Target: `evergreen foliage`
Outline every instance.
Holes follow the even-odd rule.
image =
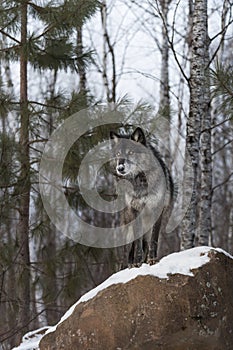
[[[179,148],[183,141],[173,139],[173,129],[164,131],[156,121],[154,108],[141,100],[132,110],[132,101],[129,96],[117,97],[118,85],[125,72],[123,67],[127,59],[129,44],[136,48],[136,30],[124,25],[125,18],[121,18],[118,32],[113,35],[111,31],[119,20],[113,23],[108,18],[114,6],[114,0],[109,7],[108,1],[88,0],[2,0],[0,4],[0,349],[10,350],[18,343],[22,334],[29,330],[56,323],[68,308],[84,293],[100,283],[111,274],[121,268],[123,246],[116,249],[101,249],[86,247],[74,242],[57,231],[44,210],[39,191],[38,174],[41,157],[45,145],[54,130],[73,114],[97,103],[100,98],[99,89],[105,91],[107,103],[114,100],[115,104],[109,103],[115,113],[125,113],[125,122],[93,128],[79,138],[68,151],[63,168],[63,182],[64,192],[70,205],[83,220],[90,224],[110,228],[118,217],[97,211],[89,207],[82,196],[77,178],[81,162],[90,149],[109,139],[110,129],[123,134],[132,132],[136,125],[145,129],[147,138],[162,151],[165,159],[173,167],[172,172],[177,173],[173,163],[179,163]],[[213,236],[211,242],[233,253],[232,224],[233,220],[232,161],[233,65],[218,61],[210,71],[212,99],[207,102],[214,107],[214,121],[211,127],[203,127],[199,134],[213,131],[213,163],[214,167],[213,204]],[[164,68],[160,76],[160,91],[152,91],[154,101],[158,96],[159,114],[171,121],[177,112],[172,103],[176,98],[180,109],[179,130],[182,135],[187,106],[190,81],[186,74],[190,55],[191,29],[188,38],[183,34],[193,20],[191,4],[189,23],[183,23],[181,33],[176,21],[177,2],[172,24],[168,13],[174,4],[171,0],[149,5],[145,12],[147,19],[143,30],[155,34],[153,42],[158,44]],[[108,163],[100,169],[99,182],[94,184],[102,198],[109,201],[116,197]],[[88,21],[102,8],[102,34],[99,55],[93,42],[96,37],[96,28],[89,28],[93,35],[88,45],[82,29]],[[29,221],[25,236],[26,244],[18,235],[20,221],[23,217],[22,202],[29,191],[30,205],[27,212]],[[169,252],[179,249],[180,235],[171,233],[166,242]],[[25,285],[25,271],[30,283],[29,297],[23,300],[19,292]],[[181,70],[181,79],[168,74],[174,67],[174,61],[170,60],[171,54],[175,55],[175,61]],[[146,4],[139,1],[130,1],[130,17],[135,15],[131,7],[137,6],[141,12]],[[160,145],[172,138],[172,146],[167,155]],[[30,250],[28,261],[19,258],[24,247]],[[28,318],[22,323],[19,316],[25,306],[28,311]],[[133,52],[136,63],[143,56],[146,42],[142,49],[140,45],[138,58]],[[151,31],[153,21],[161,16],[160,28],[157,33],[157,24]],[[88,164],[87,179],[92,184],[92,165]],[[137,30],[141,30],[144,19],[136,17]],[[153,77],[153,72],[143,74],[143,69],[138,76]],[[177,54],[176,49],[183,40],[184,48]],[[27,77],[19,72],[23,65],[27,70]],[[163,24],[163,38],[156,38]],[[127,67],[126,74],[139,73]],[[101,77],[93,82],[92,68],[96,69],[94,77]],[[196,102],[197,108],[201,105],[199,97]],[[121,6],[127,6],[129,2],[121,2]],[[203,91],[201,97],[210,98]],[[122,53],[122,65],[118,60]],[[126,49],[121,45],[125,39]],[[197,90],[201,79],[197,79]],[[99,116],[92,114],[93,120]],[[23,16],[25,29],[23,34]],[[161,139],[154,137],[158,133]],[[22,84],[24,89],[22,97]]]
[[[214,68],[210,72],[211,83],[212,91],[212,96],[215,98],[221,97],[220,103],[218,107],[219,112],[225,113],[226,119],[233,119],[233,66],[228,64],[220,63],[222,62],[217,61]]]
[[[51,324],[57,321],[66,308],[74,301],[80,291],[91,287],[85,280],[85,276],[89,274],[83,267],[87,265],[81,258],[82,247],[72,248],[76,245],[66,239],[59,240],[55,229],[50,223],[43,209],[38,190],[38,167],[43,146],[54,129],[62,120],[77,111],[88,106],[92,99],[88,91],[74,91],[70,93],[63,91],[57,87],[57,78],[59,73],[72,72],[79,78],[79,64],[85,69],[89,63],[92,55],[91,51],[84,48],[80,49],[77,42],[77,32],[95,12],[100,4],[96,0],[62,1],[57,2],[47,1],[42,3],[23,1],[6,1],[0,3],[0,28],[1,42],[0,59],[4,66],[9,65],[10,70],[14,64],[14,69],[18,70],[23,58],[28,70],[28,86],[30,86],[33,74],[38,82],[36,96],[31,100],[25,100],[23,109],[14,85],[10,88],[5,82],[6,77],[5,71],[1,70],[0,124],[3,130],[0,134],[0,154],[1,158],[0,173],[0,197],[1,201],[0,210],[1,219],[0,272],[1,283],[0,298],[1,317],[0,322],[0,334],[1,342],[7,349],[15,345],[25,331],[24,327],[31,329],[39,326],[40,304],[44,303],[44,319]],[[27,322],[22,322],[21,314],[23,309],[22,296],[21,291],[26,292],[24,285],[25,278],[21,271],[22,261],[17,259],[21,254],[23,241],[17,234],[24,188],[26,184],[30,184],[31,211],[29,231],[24,233],[30,242],[31,258],[30,265],[25,266],[30,272],[30,300],[23,300],[29,311]],[[24,12],[28,35],[22,45],[22,17]],[[25,131],[26,120],[23,112],[28,113],[29,121],[28,130],[29,140],[22,139],[22,135],[26,136]],[[27,176],[22,176],[22,169],[28,160],[31,171],[27,171]],[[25,142],[29,144],[29,159],[22,152]],[[16,283],[19,288],[12,288],[12,280]],[[27,86],[27,82],[20,77],[22,85]],[[28,89],[29,97],[34,94]],[[13,124],[13,130],[8,126]],[[24,11],[26,5],[27,15]]]

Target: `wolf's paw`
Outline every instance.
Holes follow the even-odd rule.
[[[147,264],[152,265],[156,264],[159,260],[158,258],[148,258],[147,260]]]
[[[142,262],[136,262],[128,264],[128,268],[132,268],[136,267],[139,268],[142,264]]]

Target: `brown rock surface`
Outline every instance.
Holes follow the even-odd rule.
[[[210,262],[195,270],[194,277],[178,274],[172,275],[167,279],[161,279],[150,275],[140,276],[124,284],[113,285],[100,292],[91,300],[78,304],[71,316],[59,325],[55,332],[47,334],[40,342],[40,350],[58,350],[62,349],[69,350],[123,350],[127,349],[154,350],[158,349],[173,350],[227,350],[233,349],[233,260],[222,253],[209,251]]]

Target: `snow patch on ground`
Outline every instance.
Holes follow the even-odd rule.
[[[231,255],[219,248],[213,248],[205,246],[201,246],[169,255],[163,258],[156,264],[151,266],[146,264],[144,264],[139,268],[126,269],[118,272],[109,277],[108,279],[98,286],[85,294],[66,312],[57,325],[48,328],[45,334],[55,331],[58,325],[68,318],[73,312],[76,306],[80,303],[85,302],[93,298],[101,291],[114,284],[126,283],[140,275],[140,276],[151,275],[163,279],[168,279],[170,275],[179,274],[191,276],[194,276],[193,270],[198,268],[204,265],[210,261],[208,254],[211,250],[224,254],[233,259]],[[19,347],[12,349],[13,350],[38,350],[38,344],[43,335],[41,335],[36,339],[31,339],[32,342],[30,347],[29,344],[28,335],[37,332],[35,331],[27,334],[23,337],[27,337]]]

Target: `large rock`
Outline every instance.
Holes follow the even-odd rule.
[[[218,250],[201,250],[197,248],[200,259],[205,256],[204,265],[197,268],[187,275],[184,267],[184,275],[176,272],[165,279],[150,275],[138,276],[126,283],[114,284],[101,291],[90,300],[78,303],[68,317],[57,326],[56,330],[43,337],[40,343],[40,350],[76,350],[80,349],[85,350],[112,350],[128,349],[153,350],[159,349],[172,350],[218,350],[233,349],[233,259]],[[163,260],[154,267],[164,275],[164,265]],[[178,253],[182,258],[182,253]],[[186,262],[182,262],[185,267]]]

